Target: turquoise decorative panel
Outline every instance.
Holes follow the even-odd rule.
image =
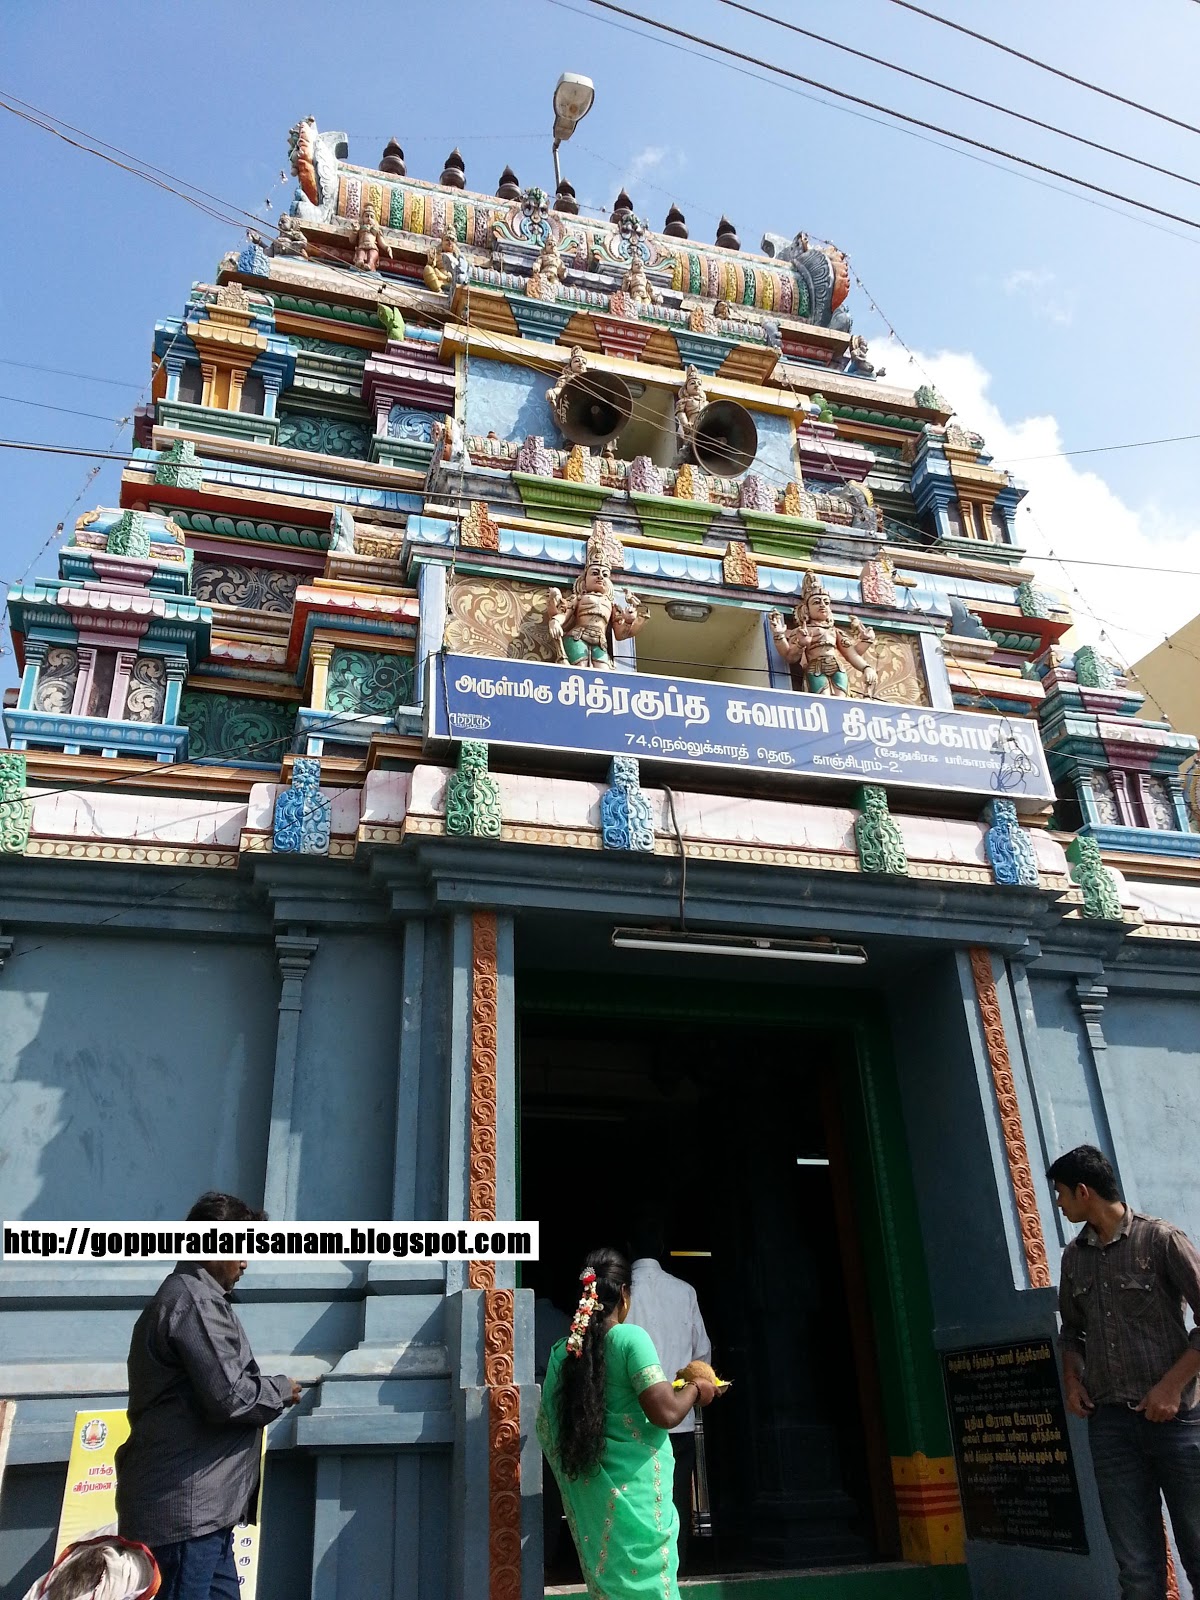
[[[293,413],[281,412],[276,440],[278,446],[355,459],[366,459],[369,449],[371,430],[367,424],[332,418]]]
[[[252,761],[265,764],[277,764],[290,747],[295,723],[295,706],[290,703],[186,689],[182,695],[179,721],[189,728],[189,760]]]
[[[330,712],[372,715],[391,715],[399,706],[413,704],[414,660],[410,656],[338,648],[333,651],[329,668],[326,707]]]

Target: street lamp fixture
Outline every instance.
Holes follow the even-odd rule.
[[[565,73],[560,76],[553,95],[554,124],[553,129],[553,156],[556,185],[561,183],[558,153],[559,145],[572,136],[578,124],[589,112],[594,101],[595,92],[593,82],[588,78],[574,73]]]

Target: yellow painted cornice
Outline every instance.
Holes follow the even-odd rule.
[[[443,331],[441,346],[442,356],[468,354],[477,358],[502,360],[543,371],[550,377],[570,359],[569,345],[550,345],[489,330],[483,333],[460,323],[448,323]],[[726,379],[718,375],[703,378],[704,387],[710,399],[729,398],[751,406],[757,411],[791,416],[807,405],[807,397],[791,390],[782,391],[777,387]],[[636,383],[651,383],[671,389],[681,388],[686,378],[683,368],[658,365],[645,360],[635,361],[623,357],[588,353],[589,370],[613,373]]]
[[[189,322],[185,325],[187,333],[201,353],[209,347],[219,348],[224,353],[235,353],[247,356],[247,364],[268,347],[268,339],[254,328],[222,326],[211,321]]]

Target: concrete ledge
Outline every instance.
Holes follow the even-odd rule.
[[[300,1447],[329,1448],[409,1445],[450,1447],[454,1440],[454,1416],[450,1409],[433,1409],[415,1412],[397,1412],[332,1408],[300,1417],[296,1426],[296,1444]]]

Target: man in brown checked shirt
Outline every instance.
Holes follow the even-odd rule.
[[[1165,1497],[1181,1559],[1194,1592],[1200,1595],[1200,1327],[1186,1328],[1185,1304],[1191,1307],[1194,1324],[1200,1321],[1200,1254],[1181,1229],[1163,1220],[1138,1214],[1121,1200],[1112,1166],[1100,1150],[1086,1144],[1061,1155],[1048,1169],[1063,1216],[1084,1228],[1064,1249],[1060,1280],[1061,1348],[1067,1408],[1089,1422],[1089,1441],[1104,1520],[1117,1562],[1123,1600],[1167,1600],[1167,1575],[1161,1504]]]

